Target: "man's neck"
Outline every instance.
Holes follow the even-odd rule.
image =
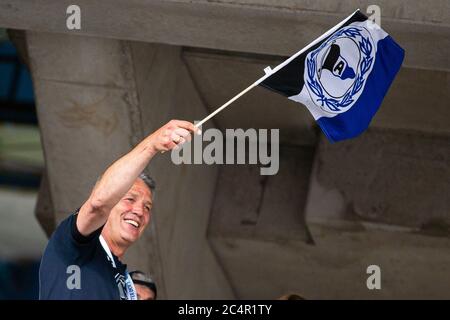
[[[127,249],[127,246],[121,245],[112,239],[112,238],[107,230],[103,230],[101,234],[105,240],[107,245],[111,252],[113,254],[120,260],[121,260],[124,254]]]

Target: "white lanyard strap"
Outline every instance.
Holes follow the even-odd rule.
[[[114,268],[116,268],[116,265],[114,259],[110,250],[107,244],[102,235],[100,235],[99,238],[101,244],[103,248],[107,254]]]
[[[135,287],[130,275],[127,271],[125,271],[126,275],[126,279],[125,282],[127,298],[129,300],[137,300],[137,295]],[[105,240],[101,234],[99,238],[101,244],[112,264],[112,265],[115,269],[117,268],[111,251],[110,250]]]

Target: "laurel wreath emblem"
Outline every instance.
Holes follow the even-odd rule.
[[[370,69],[374,59],[372,55],[373,46],[368,37],[364,37],[358,28],[352,27],[346,29],[342,29],[337,32],[327,41],[326,41],[307,58],[307,67],[308,77],[307,84],[310,90],[317,96],[316,101],[320,103],[322,107],[326,106],[331,112],[338,112],[340,111],[354,102],[353,98],[363,87],[365,80],[365,75]],[[363,58],[359,66],[359,70],[358,75],[353,85],[353,88],[346,93],[341,99],[337,99],[328,97],[324,94],[322,87],[319,82],[315,78],[316,68],[316,64],[315,62],[317,54],[330,42],[343,35],[351,38],[355,38],[359,37],[358,43],[363,56]]]

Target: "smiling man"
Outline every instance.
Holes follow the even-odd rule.
[[[199,131],[192,123],[186,121],[172,120],[146,138],[132,150],[110,166],[98,181],[86,202],[73,214],[61,222],[51,237],[43,255],[39,272],[40,282],[40,299],[88,299],[137,300],[137,295],[132,280],[121,260],[127,249],[137,241],[150,221],[154,186],[153,181],[142,172],[156,153],[168,151],[191,139],[190,134]]]

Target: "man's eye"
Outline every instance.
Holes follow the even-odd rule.
[[[127,201],[134,201],[134,199],[132,198],[126,198]]]

